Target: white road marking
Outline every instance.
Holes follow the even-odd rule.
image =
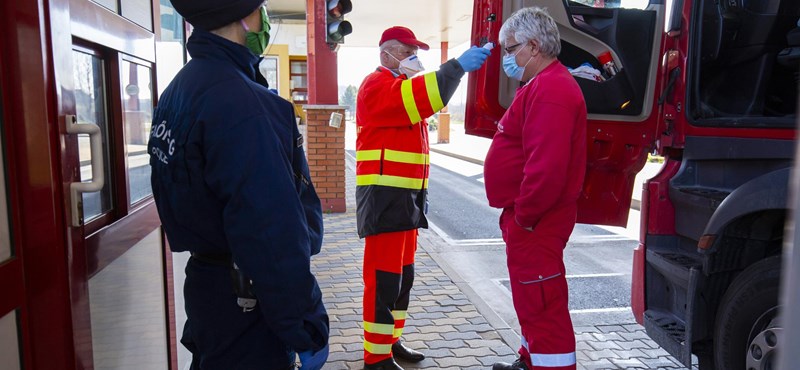
[[[584,274],[566,275],[566,278],[593,278],[606,277],[623,276],[628,275],[630,274],[620,273],[598,273],[594,274]]]
[[[603,308],[589,309],[585,309],[569,310],[570,314],[583,314],[602,313],[606,313],[631,311],[631,307],[615,307],[613,308]]]

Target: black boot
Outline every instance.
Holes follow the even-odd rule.
[[[510,364],[505,362],[498,362],[493,365],[492,370],[528,370],[527,366],[521,359],[517,359],[517,360]]]
[[[414,363],[419,362],[425,359],[424,354],[420,352],[407,347],[399,340],[392,345],[392,353],[395,358],[406,361]]]
[[[373,364],[364,364],[364,370],[404,370],[396,363],[393,358],[388,358],[390,359],[383,360]]]

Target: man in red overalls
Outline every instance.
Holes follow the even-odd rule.
[[[393,357],[413,362],[423,361],[424,355],[405,346],[400,340],[405,321],[414,274],[414,255],[417,244],[417,228],[428,228],[425,214],[429,167],[429,148],[426,118],[443,108],[452,96],[463,75],[480,67],[490,53],[488,49],[472,47],[458,58],[450,60],[441,65],[438,71],[416,76],[423,68],[416,54],[418,49],[429,50],[428,45],[416,39],[412,31],[404,27],[392,27],[383,32],[379,45],[381,66],[365,78],[358,92],[356,117],[358,134],[356,143],[357,203],[357,222],[359,237],[365,238],[363,277],[365,287],[363,302],[365,369],[402,370]]]
[[[501,27],[499,38],[506,54],[503,59],[504,70],[509,77],[526,83],[517,92],[510,106],[500,121],[485,161],[484,174],[486,192],[490,206],[504,209],[499,220],[505,244],[514,305],[522,331],[520,358],[512,364],[495,363],[492,370],[572,370],[576,368],[575,339],[568,308],[568,291],[563,260],[563,251],[575,224],[577,211],[577,199],[581,192],[586,164],[586,106],[579,86],[567,69],[556,59],[560,51],[559,33],[554,21],[543,9],[534,7],[518,10]]]

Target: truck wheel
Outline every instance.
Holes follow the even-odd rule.
[[[773,256],[753,264],[738,275],[723,296],[717,313],[714,337],[714,355],[717,369],[734,370],[768,370],[776,367],[777,353],[781,344],[782,331],[778,310],[778,300],[781,263],[780,256]]]

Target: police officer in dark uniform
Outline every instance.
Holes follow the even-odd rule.
[[[195,28],[186,46],[193,59],[184,66],[159,99],[148,149],[151,155],[152,185],[157,208],[172,251],[192,253],[187,265],[184,292],[187,321],[181,342],[193,353],[192,369],[253,369],[280,370],[294,368],[296,352],[304,370],[320,369],[327,359],[329,324],[318,284],[310,270],[310,257],[320,251],[323,231],[320,202],[311,181],[291,103],[269,92],[263,78],[258,77],[257,65],[269,38],[269,25],[263,0],[172,0],[173,7]]]

